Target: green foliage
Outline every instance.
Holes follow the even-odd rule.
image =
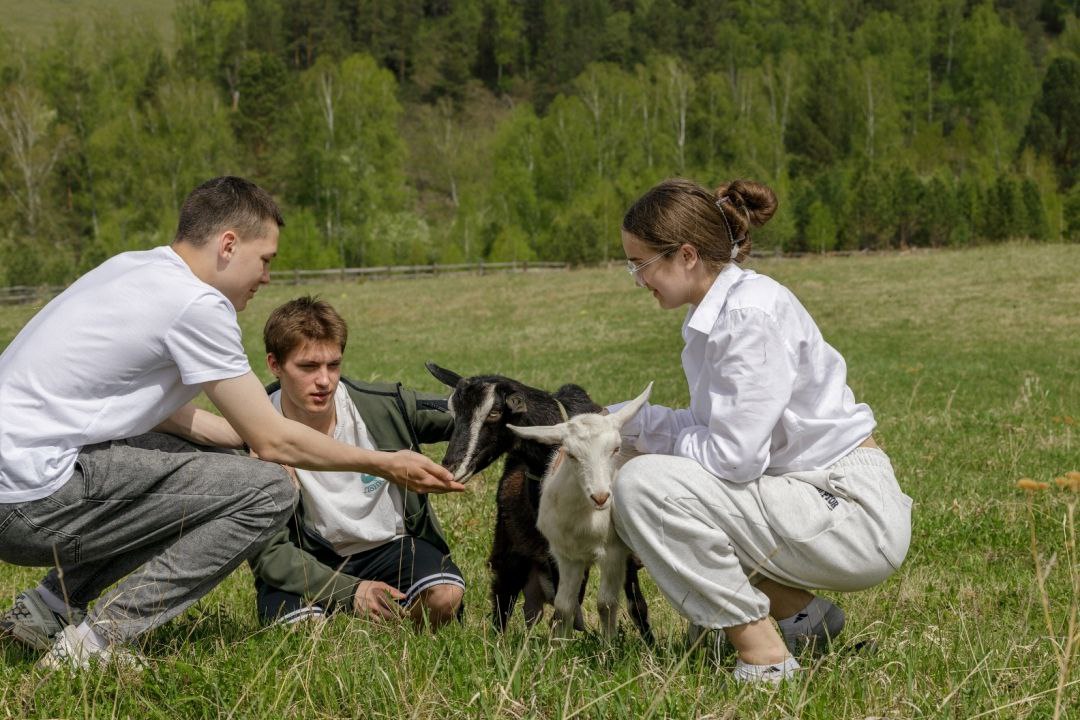
[[[367,264],[367,245],[372,236],[372,220],[383,213],[396,213],[404,208],[406,193],[403,165],[405,151],[396,127],[401,110],[395,94],[396,87],[391,73],[378,67],[369,55],[352,55],[339,62],[323,57],[300,76],[297,100],[287,113],[276,141],[282,149],[283,166],[277,169],[286,187],[286,196],[292,205],[312,208],[330,244],[339,246],[339,261],[348,265]]]
[[[133,109],[118,115],[100,126],[89,138],[86,150],[89,164],[95,168],[95,193],[100,207],[100,228],[94,239],[95,245],[107,254],[128,249],[145,248],[171,241],[176,226],[177,212],[188,192],[209,177],[237,172],[230,160],[235,154],[235,145],[226,108],[213,87],[207,83],[179,77],[161,85],[153,99],[140,111]]]
[[[536,239],[544,229],[545,219],[538,194],[539,190],[538,167],[541,161],[540,134],[540,123],[531,105],[524,104],[517,107],[502,125],[495,140],[494,154],[494,189],[491,200],[499,222],[521,228],[528,237]]]
[[[815,200],[809,209],[809,218],[805,232],[807,245],[810,249],[822,252],[833,250],[837,243],[837,226],[830,209],[819,200]]]
[[[1080,91],[1080,57],[1064,56],[1053,59],[1047,69],[1042,85],[1041,94],[1032,111],[1024,140],[1037,151],[1052,157],[1061,175],[1062,184],[1067,188],[1075,183],[1080,172]]]
[[[339,248],[327,242],[315,214],[308,208],[292,209],[287,207],[282,211],[286,218],[287,233],[281,240],[273,265],[274,271],[283,270],[338,267],[342,266]]]
[[[646,188],[667,176],[687,176],[711,188],[738,176],[769,183],[781,198],[781,212],[754,234],[757,251],[964,245],[1019,237],[1055,241],[1071,234],[1068,201],[1078,173],[1080,28],[1074,4],[938,0],[898,3],[762,0],[733,2],[504,0],[420,3],[383,0],[183,0],[160,4],[150,21],[108,0],[94,0],[97,10],[39,28],[37,37],[0,32],[0,112],[35,118],[32,142],[0,131],[0,219],[8,246],[36,259],[12,276],[69,278],[116,250],[169,241],[178,202],[196,183],[223,171],[251,176],[302,217],[307,260],[297,254],[289,261],[312,267],[417,258],[425,262],[521,256],[589,263],[617,256],[620,213]],[[60,14],[55,0],[12,5],[10,28]],[[161,22],[161,8],[176,9],[169,22]]]
[[[1080,184],[1076,184],[1066,197],[1063,209],[1064,223],[1065,227],[1064,232],[1065,236],[1070,240],[1074,242],[1080,242]]]
[[[501,91],[507,91],[509,74],[525,65],[527,58],[527,49],[523,40],[525,25],[522,4],[505,0],[490,0],[482,4],[483,24],[479,34],[477,66],[478,75],[490,85]]]
[[[180,0],[177,5],[176,18],[177,45],[176,60],[179,70],[186,75],[223,81],[235,67],[243,50],[247,19],[247,7],[244,0]]]
[[[279,57],[262,51],[251,50],[244,53],[238,61],[235,103],[231,117],[232,127],[237,140],[250,150],[252,155],[258,159],[265,158],[271,152],[270,141],[279,124],[281,108],[286,105],[290,97],[292,79],[289,75],[285,64]]]
[[[495,238],[491,248],[487,255],[489,262],[528,262],[536,257],[523,230],[515,226],[501,228]]]
[[[1031,100],[1037,91],[1037,78],[1033,61],[1025,46],[1024,39],[1019,29],[1004,22],[989,2],[977,6],[969,19],[961,25],[957,40],[955,79],[950,82],[957,93],[960,113],[967,121],[979,126],[991,115],[1001,126],[990,131],[996,142],[1012,145],[1018,141],[1029,111]]]
[[[433,263],[435,257],[430,228],[423,220],[412,213],[402,211],[394,213],[388,212],[380,212],[371,219],[369,232],[370,246],[367,259],[369,265],[416,265]]]

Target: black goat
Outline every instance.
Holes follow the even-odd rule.
[[[555,425],[570,416],[602,410],[580,386],[567,384],[552,394],[497,374],[465,377],[428,362],[426,366],[434,377],[453,389],[448,406],[454,417],[454,429],[441,465],[453,472],[456,480],[464,482],[506,453],[505,467],[497,489],[497,512],[494,539],[489,559],[493,623],[498,630],[504,631],[519,594],[525,592],[524,616],[528,625],[534,623],[542,614],[543,604],[552,602],[558,582],[558,571],[545,539],[536,526],[541,480],[557,447],[519,438],[506,425],[524,426]],[[646,603],[638,581],[639,560],[629,557],[624,588],[631,617],[646,643],[653,644]],[[586,591],[584,581],[579,593],[579,601]],[[574,628],[584,628],[579,615]]]

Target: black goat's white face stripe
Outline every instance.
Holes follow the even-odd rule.
[[[468,443],[464,457],[458,467],[455,479],[459,480],[471,472],[471,467],[481,431],[485,420],[492,409],[495,399],[495,387],[492,383],[483,388],[483,398],[474,411],[469,427]]]

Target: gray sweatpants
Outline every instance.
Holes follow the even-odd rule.
[[[79,454],[74,474],[64,486],[47,498],[19,504],[0,504],[0,559],[18,565],[53,566],[42,582],[51,591],[79,608],[98,598],[88,619],[99,633],[113,641],[128,641],[176,616],[223,580],[237,565],[262,546],[291,515],[296,493],[287,472],[279,465],[232,454],[205,451],[178,437],[155,432],[133,438],[87,446]],[[97,596],[119,580],[119,584],[102,597]]]
[[[693,460],[665,455],[642,455],[628,461],[619,472],[614,486],[613,515],[617,533],[641,560],[663,594],[683,616],[700,627],[723,628],[759,620],[769,614],[769,599],[753,585],[764,577],[797,588],[855,591],[880,583],[902,564],[910,543],[911,499],[900,490],[887,455],[878,449],[858,448],[828,469],[764,477],[748,483],[734,483],[715,477]]]

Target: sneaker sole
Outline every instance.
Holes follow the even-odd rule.
[[[35,633],[21,626],[16,626],[8,629],[7,636],[27,648],[39,651],[47,651],[51,646],[52,642],[52,638],[39,633]]]

